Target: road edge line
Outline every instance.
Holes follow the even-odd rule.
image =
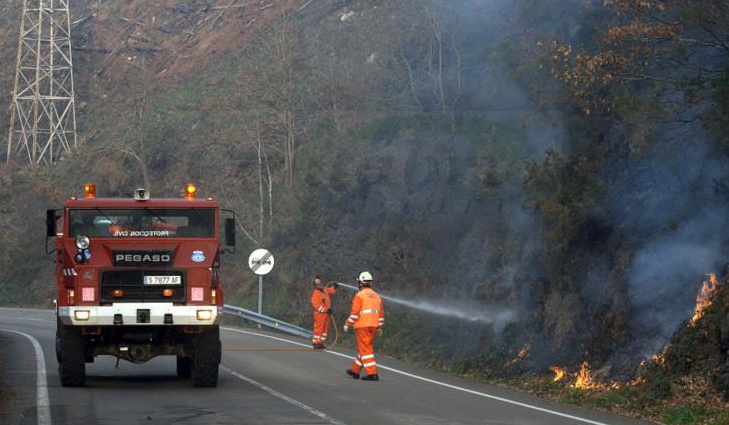
[[[7,332],[23,336],[31,342],[34,348],[36,356],[36,360],[37,378],[36,382],[37,388],[37,425],[51,425],[52,423],[50,408],[50,403],[48,391],[48,384],[46,370],[46,364],[44,354],[41,346],[38,340],[29,334],[0,327],[0,331]]]
[[[295,406],[300,408],[328,422],[333,425],[348,425],[343,422],[331,417],[325,413],[281,393],[261,383],[243,375],[221,364],[220,368],[224,371],[250,384],[255,386],[264,391]]]
[[[477,391],[438,381],[386,366],[382,365],[378,363],[377,367],[386,370],[412,378],[433,384],[498,401],[522,407],[577,421],[594,425],[611,425],[606,423],[592,420],[584,418],[521,402]],[[222,329],[234,332],[264,337],[292,344],[307,347],[311,345],[301,343],[283,338],[273,336],[254,332],[225,327],[221,327]],[[323,350],[324,352],[346,358],[351,360],[352,356],[329,350]]]

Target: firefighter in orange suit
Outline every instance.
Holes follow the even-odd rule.
[[[363,367],[366,373],[362,380],[379,381],[374,353],[373,345],[376,334],[381,335],[381,328],[384,324],[384,313],[381,297],[371,289],[372,277],[369,272],[365,271],[358,276],[359,292],[354,296],[350,315],[344,326],[344,331],[348,332],[350,327],[354,328],[357,341],[358,354],[346,373],[355,379],[359,379]]]
[[[331,286],[324,287],[320,275],[316,275],[313,281],[314,289],[310,299],[313,310],[313,333],[312,344],[314,349],[321,349],[325,348],[324,343],[326,342],[328,331],[330,326],[331,304],[331,300],[330,296],[334,294],[339,286],[335,281]]]

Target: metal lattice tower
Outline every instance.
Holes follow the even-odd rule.
[[[24,0],[20,28],[15,80],[10,116],[10,130],[8,138],[7,162],[14,160],[34,164],[46,164],[56,162],[62,155],[71,153],[71,148],[76,146],[76,124],[69,7],[68,0]]]

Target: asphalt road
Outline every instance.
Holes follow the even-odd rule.
[[[645,423],[576,407],[553,403],[525,394],[491,386],[475,384],[399,362],[383,356],[378,357],[380,382],[354,381],[343,372],[350,365],[352,352],[337,348],[331,351],[224,351],[217,388],[192,388],[188,380],[176,378],[174,357],[159,357],[143,365],[136,365],[122,361],[117,369],[114,358],[100,355],[93,364],[87,364],[87,386],[83,388],[62,388],[59,381],[54,348],[55,319],[53,311],[10,309],[0,308],[0,353],[5,359],[3,380],[10,393],[9,399],[1,400],[0,424],[146,424],[335,424],[339,425],[426,424],[549,424],[637,425]],[[266,332],[226,328],[221,332],[224,347],[297,347],[305,342]],[[33,340],[38,342],[44,358],[38,358]]]

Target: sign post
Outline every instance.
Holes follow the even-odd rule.
[[[262,314],[262,302],[263,282],[263,275],[259,275],[259,281],[258,302],[258,314]]]
[[[262,314],[263,288],[263,276],[269,273],[272,269],[274,265],[274,257],[267,249],[258,249],[250,254],[248,262],[249,266],[253,272],[259,276],[258,308],[258,314]]]

